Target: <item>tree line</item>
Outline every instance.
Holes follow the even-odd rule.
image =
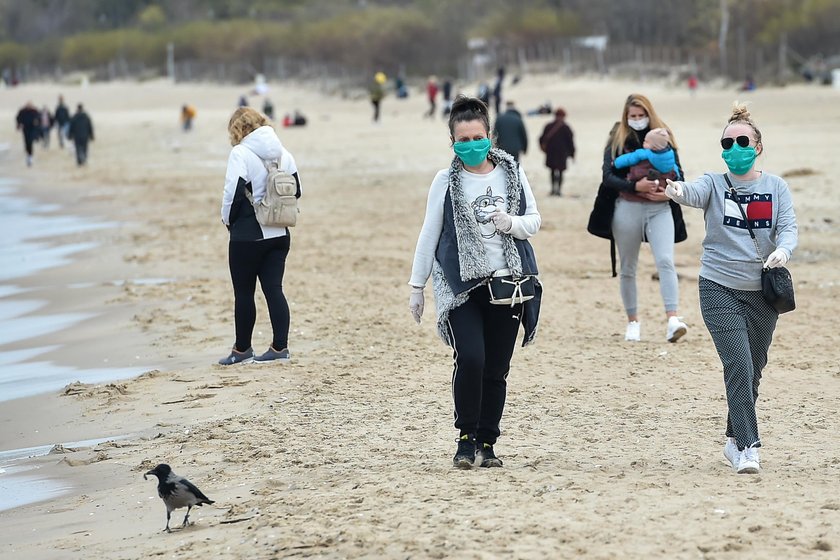
[[[225,0],[0,0],[0,68],[47,75],[119,65],[154,75],[166,74],[167,47],[173,45],[176,59],[206,64],[240,64],[254,72],[264,71],[268,61],[286,60],[328,66],[362,74],[378,69],[414,76],[434,74],[458,76],[463,58],[471,55],[470,40],[479,38],[496,49],[514,49],[595,35],[607,37],[610,45],[672,48],[722,60],[718,71],[740,79],[726,63],[728,49],[774,49],[778,44],[794,54],[789,60],[794,67],[815,56],[840,54],[840,0],[520,0]]]

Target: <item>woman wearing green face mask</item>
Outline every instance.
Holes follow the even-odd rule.
[[[691,183],[667,181],[666,195],[678,203],[703,209],[706,227],[699,281],[700,306],[704,321],[712,337],[723,366],[728,409],[724,455],[737,473],[758,473],[760,469],[758,450],[760,445],[755,405],[762,371],[767,362],[768,352],[778,317],[776,310],[764,300],[761,290],[761,269],[784,266],[797,245],[798,230],[790,191],[783,178],[755,169],[755,158],[763,152],[762,136],[745,106],[736,103],[721,138],[722,157],[729,173],[709,173]],[[751,238],[745,216],[755,236]]]
[[[453,464],[458,468],[503,466],[494,451],[506,397],[506,380],[520,325],[524,327],[523,346],[533,341],[536,331],[542,289],[536,276],[538,272],[534,253],[528,239],[539,230],[541,219],[528,181],[520,166],[504,151],[492,147],[487,106],[479,99],[458,96],[453,103],[449,118],[450,139],[454,153],[451,165],[437,174],[430,188],[425,217],[415,252],[410,282],[411,290],[409,309],[419,324],[425,307],[424,288],[428,278],[432,276],[437,312],[437,330],[444,342],[454,349],[454,371],[452,377],[455,425],[459,432]],[[534,287],[533,298],[513,298],[512,304],[492,304],[488,283],[494,276],[510,281],[524,280]]]

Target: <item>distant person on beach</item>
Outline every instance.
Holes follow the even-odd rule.
[[[480,101],[489,107],[490,100],[491,94],[491,90],[486,82],[481,82],[478,87],[477,96]]]
[[[40,112],[40,138],[45,149],[49,148],[50,140],[50,133],[54,122],[54,118],[47,106],[43,106]]]
[[[88,143],[94,140],[94,134],[92,122],[89,116],[85,111],[82,104],[78,104],[76,112],[71,119],[68,131],[68,138],[74,141],[77,164],[79,166],[85,165],[87,161],[88,151]]]
[[[698,87],[699,80],[696,74],[690,74],[687,80],[687,85],[690,93],[692,97],[694,96]]]
[[[664,193],[664,180],[651,179],[646,176],[634,180],[628,179],[628,168],[617,168],[613,163],[621,154],[631,153],[640,148],[647,133],[653,128],[665,129],[668,133],[678,172],[681,178],[676,142],[670,129],[655,111],[649,99],[639,94],[631,94],[625,101],[620,121],[614,125],[604,152],[602,171],[602,185],[598,196],[606,199],[606,206],[600,207],[596,199],[596,209],[603,212],[597,220],[609,220],[609,232],[618,248],[620,263],[620,292],[627,319],[625,341],[636,342],[641,340],[641,331],[637,305],[636,273],[642,241],[647,241],[651,247],[659,277],[659,287],[667,320],[665,340],[675,343],[687,333],[687,325],[678,317],[679,297],[678,277],[674,266],[674,243],[686,239],[685,226],[679,206],[671,203]]]
[[[33,162],[33,144],[38,137],[41,129],[40,116],[39,112],[31,102],[27,102],[18,112],[16,118],[16,129],[22,131],[26,155],[26,160],[27,166],[31,166]]]
[[[506,103],[506,112],[497,116],[494,126],[494,132],[498,147],[512,155],[515,160],[519,161],[520,155],[527,152],[528,144],[528,138],[526,129],[521,114],[516,108],[512,100]]]
[[[428,78],[426,86],[427,99],[429,104],[429,109],[425,116],[429,118],[434,118],[437,106],[436,101],[439,89],[437,77],[433,75]]]
[[[744,92],[753,91],[757,88],[756,83],[752,75],[747,75],[739,90]]]
[[[768,353],[779,314],[764,298],[762,292],[762,269],[784,266],[798,244],[798,229],[790,190],[783,178],[756,169],[755,160],[763,151],[762,135],[746,107],[736,103],[721,136],[722,157],[729,173],[708,173],[690,183],[669,181],[665,193],[676,202],[703,210],[706,231],[699,271],[699,296],[701,313],[722,363],[728,408],[726,423],[724,455],[738,474],[751,474],[760,472],[759,448],[761,444],[757,425],[756,404],[762,371],[768,360]]]
[[[541,219],[525,173],[506,152],[491,148],[489,110],[480,100],[459,95],[454,101],[449,120],[450,141],[455,153],[450,167],[437,173],[430,188],[425,217],[416,248],[409,284],[411,288],[409,309],[416,322],[420,323],[425,306],[424,288],[431,275],[435,294],[438,335],[454,350],[454,372],[452,378],[456,428],[460,431],[453,463],[456,468],[471,469],[477,460],[480,467],[502,467],[494,452],[506,398],[506,382],[520,324],[525,330],[523,345],[531,343],[535,337],[542,292],[534,253],[528,239],[539,231]],[[494,302],[490,286],[505,284],[512,290],[507,300]],[[511,286],[518,282],[525,286],[518,295]]]
[[[290,319],[289,305],[283,292],[283,281],[287,256],[290,249],[290,238],[288,228],[263,226],[258,221],[253,207],[245,193],[246,189],[252,192],[254,201],[259,202],[265,196],[268,173],[267,162],[279,160],[280,168],[293,175],[297,183],[297,198],[301,193],[298,171],[293,156],[282,144],[267,118],[252,108],[245,107],[235,110],[229,122],[228,129],[232,147],[228,160],[221,212],[222,221],[230,231],[229,252],[229,264],[234,293],[235,342],[229,355],[218,361],[222,365],[250,362],[290,361],[288,342]],[[266,300],[273,333],[272,343],[264,354],[256,357],[251,343],[256,319],[255,291],[258,278]]]
[[[505,68],[502,66],[497,69],[497,75],[492,94],[494,103],[495,113],[498,117],[501,111],[502,91],[505,74]]]
[[[443,81],[441,92],[443,105],[442,116],[447,119],[451,110],[452,102],[452,91],[453,85],[451,79],[448,78]]]
[[[550,182],[551,186],[550,195],[555,196],[562,196],[561,192],[564,172],[567,166],[567,160],[575,157],[575,147],[572,129],[565,121],[566,113],[561,107],[555,110],[555,120],[546,125],[539,139],[540,148],[546,155],[545,165],[550,171]]]
[[[385,94],[383,86],[387,79],[384,73],[380,72],[377,72],[369,87],[369,95],[370,101],[373,107],[373,122],[378,124],[380,116],[380,106]]]
[[[196,115],[196,111],[194,107],[188,104],[183,104],[181,111],[181,120],[183,131],[187,132],[191,130],[193,121]]]
[[[264,115],[270,120],[274,120],[274,108],[273,104],[270,99],[266,97],[264,100],[262,110]]]
[[[70,118],[71,118],[69,110],[64,101],[64,97],[60,95],[58,99],[58,104],[55,109],[54,116],[60,148],[64,148],[64,141],[67,137],[68,133]]]

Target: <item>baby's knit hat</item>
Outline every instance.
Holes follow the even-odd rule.
[[[669,135],[666,129],[662,128],[656,128],[650,130],[645,137],[645,141],[648,142],[652,150],[661,150],[667,148],[669,141]]]

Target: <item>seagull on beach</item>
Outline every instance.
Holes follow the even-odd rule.
[[[160,464],[143,475],[145,480],[149,474],[158,477],[158,493],[167,508],[167,522],[165,532],[171,532],[169,525],[172,510],[188,507],[182,526],[186,527],[189,523],[189,514],[192,507],[204,504],[212,504],[215,502],[208,498],[193,484],[188,480],[174,473],[168,464]]]

